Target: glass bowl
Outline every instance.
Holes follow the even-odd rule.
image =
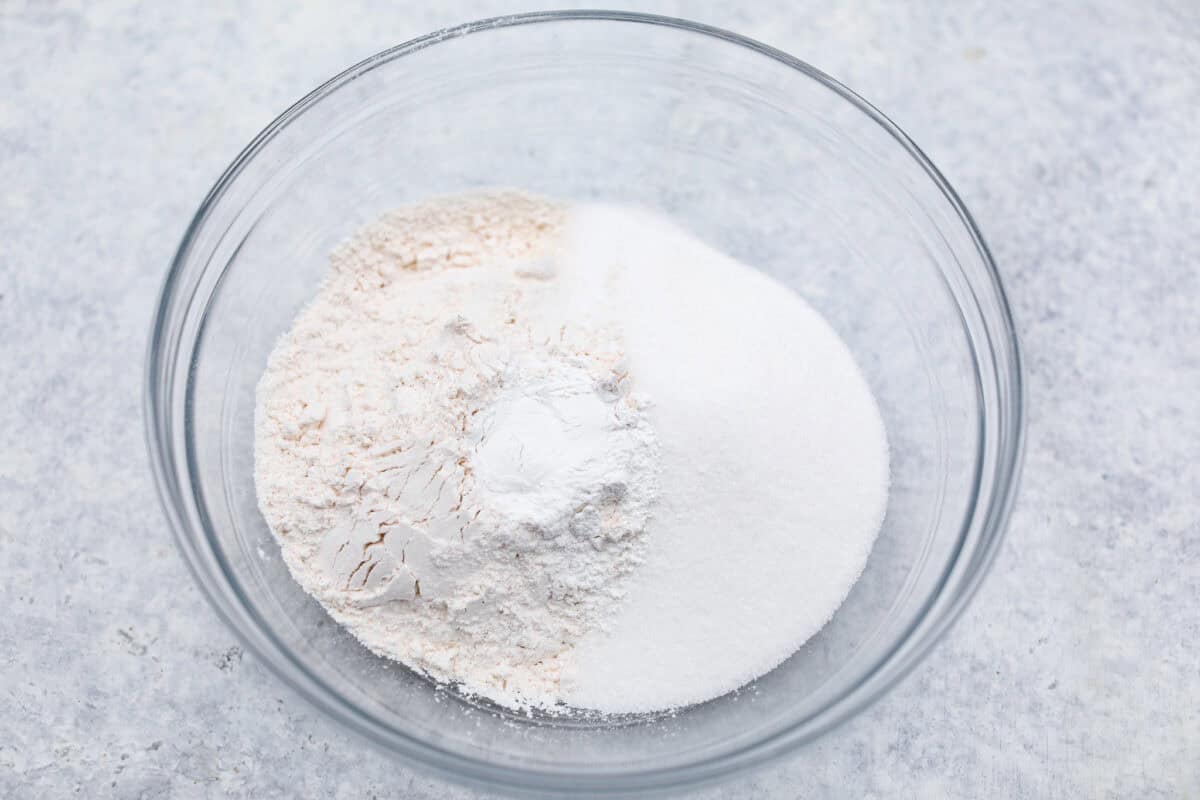
[[[503,17],[444,30],[376,55],[325,83],[280,116],[237,157],[202,203],[179,248],[162,291],[149,349],[146,395],[149,446],[162,500],[182,553],[211,603],[252,652],[314,705],[391,753],[460,780],[528,793],[622,793],[691,784],[749,767],[810,742],[884,693],[942,637],[977,588],[998,547],[1014,494],[1023,430],[1021,370],[1013,323],[994,264],[972,219],[942,176],[898,127],[846,88],[800,60],[732,33],[680,20],[626,13],[564,12]],[[612,718],[523,716],[464,698],[364,649],[294,583],[257,508],[252,473],[254,391],[271,347],[315,290],[334,245],[390,207],[480,186],[511,186],[559,198],[639,204],[661,210],[701,238],[795,289],[827,317],[853,351],[881,406],[892,451],[892,488],[886,519],[865,572],[833,620],[780,667],[738,692],[668,714]]]

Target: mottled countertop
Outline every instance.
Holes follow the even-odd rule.
[[[705,798],[885,797],[1200,797],[1200,83],[1200,6],[1195,3],[789,2],[734,4],[678,1],[623,5],[698,19],[762,39],[826,69],[879,106],[911,134],[957,188],[989,239],[1010,293],[1027,357],[1030,413],[1024,485],[1004,549],[978,597],[948,638],[892,694],[812,748],[778,765],[698,793]],[[196,204],[229,160],[273,116],[324,78],[375,51],[446,24],[529,8],[502,2],[155,3],[18,1],[0,4],[0,598],[0,795],[7,797],[474,797],[385,759],[309,708],[242,650],[203,600],[174,548],[152,486],[142,434],[142,362],[153,304],[164,270]]]

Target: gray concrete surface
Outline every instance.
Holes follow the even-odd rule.
[[[779,46],[831,72],[890,114],[942,168],[980,221],[1006,278],[1028,359],[1030,423],[1024,487],[1007,541],[990,579],[953,633],[909,679],[870,711],[785,763],[698,793],[705,798],[892,797],[1200,797],[1200,170],[1200,6],[1193,3],[767,2],[742,5],[678,1],[630,5],[728,27]],[[527,8],[508,2],[140,3],[111,0],[81,2],[0,2],[0,642],[0,795],[7,797],[475,797],[381,757],[308,708],[241,649],[203,601],[173,547],[152,488],[141,432],[142,359],[154,297],[170,256],[197,202],[233,155],[273,116],[321,80],[370,53],[445,24]]]

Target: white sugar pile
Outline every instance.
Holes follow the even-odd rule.
[[[646,556],[609,631],[590,634],[576,648],[578,678],[566,698],[575,705],[613,711],[644,711],[701,702],[732,690],[774,668],[828,622],[862,571],[886,510],[889,476],[885,430],[874,400],[848,349],[825,320],[797,295],[758,272],[710,248],[654,214],[621,208],[584,208],[573,214],[569,273],[590,289],[570,292],[583,304],[579,314],[615,315],[638,391],[653,399],[648,414],[662,451],[660,496],[650,526]]]

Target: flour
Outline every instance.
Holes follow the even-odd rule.
[[[563,218],[559,207],[507,192],[435,202],[389,214],[334,254],[330,277],[274,351],[258,391],[256,473],[260,504],[296,579],[368,647],[442,680],[510,705],[551,705],[558,701],[571,647],[588,631],[601,630],[623,593],[624,581],[639,559],[658,484],[658,444],[645,416],[645,401],[629,389],[619,338],[601,325],[582,326],[552,314],[552,258]]]
[[[863,569],[887,505],[887,441],[874,399],[846,347],[821,317],[794,294],[647,211],[591,206],[569,210],[546,200],[509,192],[466,195],[394,211],[334,252],[329,278],[274,351],[259,388],[256,427],[256,480],[261,508],[296,579],[368,647],[434,677],[513,707],[571,705],[611,712],[652,710],[700,702],[730,691],[775,667],[828,621]]]

